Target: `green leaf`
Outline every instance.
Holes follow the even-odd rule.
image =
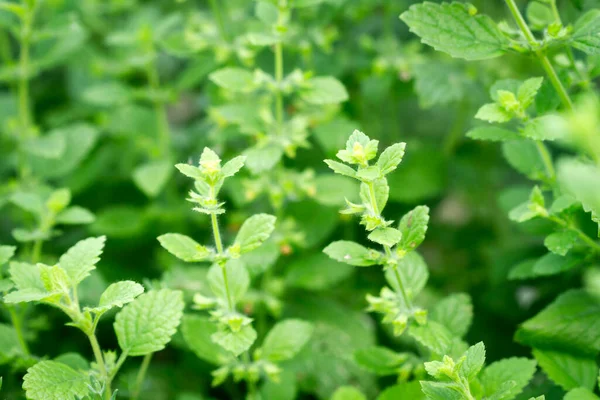
[[[450,295],[439,301],[432,307],[429,313],[429,319],[438,322],[446,327],[451,333],[457,337],[464,337],[468,331],[472,322],[473,316],[473,308],[470,296],[464,293],[459,293]]]
[[[136,168],[133,172],[133,181],[140,190],[149,197],[156,197],[161,192],[171,175],[172,171],[171,163],[167,161],[151,161]]]
[[[350,177],[355,178],[357,173],[354,169],[346,165],[336,161],[332,160],[326,160],[324,161],[328,166],[328,167],[338,174]]]
[[[258,1],[255,6],[255,13],[258,18],[259,19],[266,24],[273,25],[277,23],[279,14],[278,8],[273,4],[267,1]]]
[[[292,287],[296,287],[311,290],[326,290],[333,287],[341,281],[349,277],[355,269],[351,266],[334,260],[322,253],[318,253],[307,256],[303,254],[302,256],[288,264],[285,279],[286,284]]]
[[[600,168],[590,164],[586,164],[578,160],[570,159],[560,160],[558,167],[558,182],[565,192],[580,201],[585,211],[592,213],[592,219],[600,225],[600,190],[597,183],[600,181]]]
[[[410,382],[405,382],[391,386],[389,386],[382,391],[376,400],[397,400],[401,399],[420,400],[424,400],[425,398],[424,393],[422,392],[420,383],[416,381]]]
[[[58,214],[55,220],[57,224],[74,225],[85,224],[89,224],[95,222],[95,217],[93,213],[87,209],[77,206],[73,206],[67,208]]]
[[[559,352],[534,349],[533,354],[540,366],[547,376],[566,391],[579,387],[583,387],[593,391],[598,375],[598,368],[594,357],[581,357]]]
[[[411,326],[408,331],[409,335],[415,339],[416,341],[435,354],[440,355],[448,354],[451,348],[453,338],[451,332],[442,325],[434,321],[428,321],[425,325],[419,326],[415,325]]]
[[[25,150],[30,154],[44,158],[55,159],[59,158],[64,154],[66,147],[66,141],[64,135],[54,132],[54,133],[31,139],[24,144]]]
[[[44,214],[45,208],[42,198],[39,194],[31,192],[23,192],[19,191],[12,194],[10,201],[15,205],[26,211],[27,211],[37,216]]]
[[[485,362],[485,347],[482,341],[472,346],[466,351],[465,356],[466,357],[460,367],[460,372],[462,376],[466,377],[469,381],[475,378],[480,371],[483,367]]]
[[[376,180],[382,176],[381,172],[377,166],[368,166],[370,167],[360,168],[359,169],[356,174],[356,178],[357,178],[364,182],[371,182]]]
[[[194,165],[185,164],[179,163],[181,164],[176,164],[175,166],[180,172],[186,176],[196,180],[204,180],[204,176],[198,167],[192,166]]]
[[[342,386],[337,389],[333,394],[330,400],[367,400],[367,397],[359,390],[354,387],[350,386]]]
[[[573,28],[573,32],[571,36],[571,42],[572,46],[590,55],[596,55],[600,53],[600,10],[592,9],[579,18],[576,22]]]
[[[426,206],[418,206],[403,216],[399,224],[399,229],[402,235],[400,242],[398,244],[397,249],[407,252],[412,251],[422,243],[425,237],[429,220],[429,208]]]
[[[208,318],[194,315],[184,315],[182,323],[182,334],[189,348],[200,358],[214,365],[225,365],[230,359],[229,353],[219,346],[215,345],[211,338],[212,335],[217,332],[217,327],[216,323],[212,322]]]
[[[267,240],[275,228],[276,217],[268,214],[256,214],[247,219],[242,225],[236,237],[234,245],[239,246],[239,251],[241,254],[251,251],[260,246],[263,242]]]
[[[567,352],[574,355],[589,356],[595,356],[600,350],[600,336],[595,334],[595,327],[600,325],[600,299],[584,290],[569,290],[561,295],[552,303],[535,316],[522,324],[515,336],[516,340],[523,344],[543,350],[547,349]]]
[[[133,301],[144,292],[143,286],[133,281],[121,281],[110,284],[101,295],[98,306],[92,308],[86,307],[86,310],[97,313],[103,313],[115,307],[123,307],[124,305]]]
[[[313,332],[314,328],[312,324],[301,320],[291,319],[287,319],[279,322],[273,326],[267,335],[262,345],[259,353],[261,358],[274,362],[279,362],[293,358],[309,340]]]
[[[236,332],[228,331],[219,331],[211,335],[211,339],[216,343],[233,354],[236,357],[249,349],[257,338],[256,332],[250,325],[246,325]]]
[[[397,262],[399,263],[393,268],[388,268],[385,272],[385,278],[390,285],[396,292],[400,292],[400,288],[397,279],[394,268],[397,270],[403,281],[405,286],[405,290],[409,298],[413,299],[415,297],[422,291],[426,284],[429,276],[428,268],[422,256],[416,252],[411,252]]]
[[[587,389],[583,388],[577,388],[568,392],[563,399],[564,400],[599,400],[600,398],[593,393]]]
[[[494,103],[489,103],[482,106],[478,111],[475,116],[475,118],[492,123],[502,123],[510,121],[512,118],[512,114],[504,109],[500,104]]]
[[[302,99],[308,103],[315,105],[336,104],[348,100],[348,94],[343,84],[338,80],[336,78],[327,76],[328,77],[317,77],[309,79],[306,83],[306,87],[301,90],[300,95]]]
[[[394,228],[388,227],[380,228],[373,231],[368,235],[368,239],[372,241],[380,244],[385,246],[392,247],[396,245],[401,239],[402,235],[400,231]]]
[[[466,136],[472,139],[478,140],[495,141],[503,141],[514,140],[519,139],[519,135],[516,133],[507,129],[502,128],[489,125],[491,126],[483,126],[477,127],[467,132]]]
[[[240,260],[229,259],[223,267],[216,263],[212,265],[208,272],[207,279],[213,294],[218,298],[226,305],[231,301],[233,306],[240,301],[247,291],[250,285],[250,277],[244,265]],[[223,268],[225,268],[227,276],[227,286],[223,275]],[[228,287],[231,298],[227,298],[227,287]]]
[[[536,370],[536,361],[524,358],[512,357],[495,362],[486,367],[481,375],[481,383],[483,387],[485,396],[492,396],[496,393],[495,400],[509,400],[518,395],[529,382],[533,376]],[[508,389],[505,385],[508,382],[513,383]]]
[[[545,238],[544,243],[548,250],[560,256],[565,256],[573,246],[577,243],[578,237],[577,233],[573,231],[569,230],[564,230],[562,231],[554,232]]]
[[[283,154],[283,150],[280,145],[272,144],[268,144],[264,146],[254,146],[244,152],[246,158],[245,165],[247,169],[249,169],[252,174],[256,175],[272,169],[282,158]]]
[[[140,296],[133,302],[124,307],[116,316],[114,326],[119,345],[124,352],[131,356],[141,356],[162,350],[171,339],[180,323],[183,312],[184,305],[182,292],[168,289],[164,289],[156,291],[150,291]]]
[[[447,62],[444,60],[435,58],[427,60],[424,63],[416,65],[411,71],[414,76],[414,89],[419,99],[419,106],[425,109],[430,108],[435,105],[445,105],[462,100],[472,85],[472,80],[468,75],[466,70],[459,64],[451,61]]]
[[[210,259],[212,255],[209,249],[185,235],[174,233],[169,233],[160,236],[157,238],[161,245],[163,247],[172,254],[183,261],[190,262],[196,262],[208,260]]]
[[[518,171],[531,179],[537,180],[544,179],[548,177],[547,171],[545,169],[543,160],[535,143],[528,140],[519,140],[517,141],[507,141],[503,143],[503,153],[510,165]]]
[[[227,67],[222,69],[221,69],[214,72],[209,75],[210,80],[222,88],[236,92],[252,92],[256,87],[254,80],[254,74],[246,69],[233,67]]]
[[[521,105],[521,107],[525,110],[532,104],[536,96],[542,85],[543,81],[543,77],[536,77],[525,80],[519,87],[517,93],[517,99]]]
[[[232,159],[223,165],[221,170],[221,174],[225,177],[230,177],[235,175],[244,165],[246,158],[245,156],[239,156]]]
[[[469,60],[479,60],[497,57],[504,53],[509,44],[507,39],[492,20],[487,15],[475,15],[476,10],[471,4],[455,3],[446,3],[438,4],[425,2],[412,6],[404,13],[400,17],[409,27],[411,31],[421,37],[422,42],[431,46],[437,50],[448,53],[452,56]]]
[[[0,323],[0,365],[8,363],[15,357],[22,353],[18,338],[17,333],[13,326],[6,324]]]
[[[397,353],[387,348],[378,346],[370,346],[372,347],[361,348],[354,352],[354,359],[358,365],[371,372],[381,376],[394,375],[397,373],[398,367],[406,361],[406,355]]]
[[[549,253],[537,260],[533,267],[533,272],[538,276],[544,276],[553,275],[571,270],[581,263],[581,259],[570,255],[563,257],[553,253]]]
[[[95,267],[104,248],[106,237],[102,236],[94,238],[89,238],[78,242],[59,258],[59,266],[64,269],[71,280],[73,287],[86,278]]]
[[[28,399],[37,400],[60,400],[76,398],[81,398],[88,395],[89,389],[89,381],[86,374],[79,372],[60,362],[44,360],[40,362],[28,369],[26,374],[23,379],[23,385]]]
[[[379,157],[376,164],[380,171],[382,175],[386,175],[395,170],[402,160],[405,153],[406,143],[400,142],[402,143],[397,143],[390,146],[383,151]]]
[[[420,381],[422,391],[425,395],[427,399],[432,400],[462,400],[463,396],[454,388],[452,383],[435,382],[427,381]]]
[[[13,257],[16,250],[16,247],[14,246],[0,245],[0,266],[1,266],[7,262]]]
[[[521,132],[524,137],[534,140],[551,141],[559,139],[563,139],[567,137],[567,128],[566,121],[561,117],[554,115],[545,115],[533,119],[527,122]]]
[[[356,266],[370,266],[376,264],[381,256],[379,253],[374,250],[369,249],[357,243],[349,241],[336,241],[328,245],[323,251],[331,258],[340,262]]]

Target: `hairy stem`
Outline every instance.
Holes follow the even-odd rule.
[[[517,24],[525,37],[530,46],[535,53],[553,86],[557,92],[564,107],[568,110],[573,110],[573,105],[569,95],[559,78],[554,68],[548,58],[546,54],[539,49],[539,45],[536,39],[518,8],[514,0],[505,0],[506,3]]]
[[[10,305],[6,305],[10,315],[12,325],[16,332],[18,341],[22,351],[25,355],[29,355],[30,353],[28,346],[24,337],[21,316],[17,312],[15,306]]]
[[[153,353],[148,353],[150,354],[145,355],[137,375],[135,385],[131,396],[131,400],[137,400],[149,366],[152,359]]]

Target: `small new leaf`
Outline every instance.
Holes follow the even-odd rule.
[[[102,313],[114,307],[123,307],[124,305],[133,301],[144,292],[143,286],[133,281],[121,281],[110,284],[101,295],[98,306],[93,308],[86,307],[87,311],[98,313]]]
[[[376,164],[380,171],[382,175],[386,175],[395,170],[402,160],[405,153],[406,143],[403,142],[394,144],[383,151],[379,157]]]
[[[369,234],[368,239],[372,241],[380,244],[385,246],[392,247],[396,245],[400,241],[402,237],[402,233],[398,230],[394,228],[388,227],[380,228],[373,231]]]
[[[401,218],[399,225],[399,229],[401,233],[401,239],[396,249],[406,252],[412,251],[423,242],[427,230],[429,219],[429,208],[426,206],[418,206]]]
[[[59,262],[60,267],[64,269],[69,277],[73,286],[76,285],[88,276],[91,271],[95,269],[95,265],[100,259],[106,239],[105,235],[100,237],[85,239],[77,243],[64,254],[60,257]]]

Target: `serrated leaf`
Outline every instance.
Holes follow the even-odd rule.
[[[162,350],[168,344],[180,323],[183,312],[184,305],[182,292],[168,289],[148,292],[140,296],[133,302],[124,307],[116,316],[114,326],[119,344],[122,350],[131,356],[141,356]]]
[[[387,348],[378,346],[373,346],[356,350],[353,355],[357,364],[371,372],[381,376],[393,375],[397,373],[398,367],[406,360],[406,356],[395,352]]]
[[[452,345],[452,335],[450,331],[442,325],[434,321],[429,321],[424,325],[418,326],[416,325],[410,326],[408,332],[410,336],[433,353],[439,355],[443,355],[449,353]]]
[[[242,225],[236,237],[234,244],[235,245],[239,246],[239,250],[242,254],[253,250],[261,245],[266,240],[267,240],[275,228],[276,217],[268,214],[256,214],[247,219]]]
[[[16,250],[16,247],[14,246],[0,245],[0,266],[1,266],[7,262],[13,257]]]
[[[116,307],[122,308],[124,305],[133,301],[144,292],[143,286],[133,281],[121,281],[110,284],[101,295],[98,306],[93,308],[85,307],[89,312],[102,313]]]
[[[566,193],[572,196],[580,202],[586,212],[591,212],[593,220],[597,222],[600,227],[600,190],[598,183],[600,180],[600,168],[593,165],[584,163],[578,160],[572,159],[566,159],[560,161],[558,165],[558,181]]]
[[[354,178],[356,177],[356,171],[352,168],[351,167],[336,161],[332,160],[327,160],[323,161],[328,165],[328,167],[336,173],[342,175]]]
[[[571,36],[571,42],[572,46],[590,55],[595,55],[600,53],[600,10],[592,9],[578,19],[573,28],[573,32]]]
[[[237,259],[229,259],[223,267],[218,264],[212,264],[207,275],[207,279],[212,292],[217,298],[221,300],[224,305],[228,305],[231,300],[233,307],[240,300],[241,300],[247,291],[250,285],[250,277],[245,267],[241,261]],[[226,284],[223,272],[224,267],[227,275],[227,284]],[[229,292],[230,298],[227,297],[227,287]]]
[[[518,134],[510,130],[490,125],[491,126],[483,126],[477,127],[467,132],[466,136],[472,139],[478,140],[495,141],[502,141],[515,140],[520,138]]]
[[[302,99],[308,103],[315,105],[336,104],[348,100],[348,94],[344,86],[340,81],[333,77],[317,77],[309,79],[306,83],[306,87],[301,90],[300,95]]]
[[[537,94],[540,89],[543,82],[543,77],[536,77],[525,80],[520,86],[517,93],[517,99],[521,105],[522,109],[527,109],[533,102]]]
[[[313,332],[314,328],[312,324],[301,320],[290,319],[279,322],[273,326],[267,335],[261,347],[260,353],[260,357],[269,361],[278,362],[293,358],[309,340]]]
[[[208,248],[198,243],[189,237],[185,235],[174,233],[169,233],[160,236],[157,238],[161,245],[163,247],[172,254],[183,261],[190,262],[195,262],[204,261],[210,259],[211,253]]]
[[[468,331],[472,322],[473,316],[473,307],[470,296],[464,293],[456,293],[448,296],[437,302],[430,310],[428,318],[445,326],[451,333],[457,337],[464,337]]]
[[[504,109],[502,106],[496,103],[489,103],[482,106],[476,113],[475,118],[492,123],[502,123],[510,121],[512,118],[512,114]]]
[[[198,180],[203,180],[204,176],[201,172],[199,168],[188,164],[179,163],[181,164],[176,164],[175,167],[184,175],[193,179]]]
[[[406,143],[397,143],[390,146],[383,151],[379,157],[376,164],[380,171],[382,175],[386,175],[395,170],[402,160],[405,153]]]
[[[545,238],[544,244],[548,250],[560,256],[565,256],[572,247],[577,243],[578,237],[577,233],[570,230],[565,230],[561,231],[555,232]]]
[[[219,346],[215,345],[211,338],[212,335],[217,332],[217,325],[205,317],[190,315],[184,315],[182,323],[182,331],[184,339],[191,350],[200,358],[214,365],[225,365],[230,359],[229,353]]]
[[[41,290],[45,290],[40,277],[40,271],[39,266],[27,263],[13,261],[10,264],[9,269],[10,277],[17,289],[29,289],[31,288]]]
[[[368,239],[372,241],[380,244],[385,246],[392,247],[396,245],[401,239],[402,235],[400,231],[394,228],[386,227],[382,228],[379,228],[373,231],[368,235]]]
[[[226,350],[230,352],[236,357],[249,349],[257,338],[256,332],[250,325],[246,325],[236,332],[228,331],[219,331],[211,335],[211,339],[216,343]]]
[[[409,298],[413,299],[415,297],[422,291],[426,284],[429,276],[428,268],[422,256],[416,252],[411,252],[397,262],[399,263],[394,267],[388,268],[385,272],[385,278],[390,285],[396,292],[400,292],[400,286],[399,286],[394,268],[397,270],[404,284],[406,292]]]
[[[230,177],[236,174],[244,165],[246,158],[245,156],[239,156],[232,159],[223,165],[222,170],[221,168],[221,173],[223,177]]]
[[[462,376],[466,377],[469,381],[475,378],[482,368],[485,362],[485,347],[482,341],[468,348],[465,354],[465,359],[460,367],[460,372]]]
[[[71,285],[76,285],[88,276],[95,267],[104,248],[106,237],[102,236],[94,238],[89,238],[78,242],[59,258],[59,266],[64,269],[71,280]]]
[[[356,266],[368,266],[376,264],[379,257],[378,253],[363,246],[357,243],[349,241],[336,241],[328,245],[323,251],[326,254],[333,259],[344,263]]]
[[[593,391],[598,375],[598,369],[594,357],[579,357],[564,353],[559,352],[534,349],[533,354],[539,365],[548,377],[566,391],[579,387],[583,387]]]
[[[515,337],[518,342],[543,350],[550,349],[556,351],[562,351],[573,355],[594,356],[600,351],[600,337],[595,334],[595,327],[600,325],[600,300],[595,296],[583,290],[569,290],[561,295],[552,303],[535,316],[523,323],[517,331]]]
[[[429,2],[425,2],[412,6],[404,13],[400,17],[409,27],[411,31],[421,37],[422,42],[431,46],[440,51],[446,52],[452,56],[469,60],[479,60],[493,58],[503,54],[508,46],[508,40],[489,17],[485,15],[477,15],[473,13],[474,8],[471,4],[455,3],[447,3],[437,4]]]
[[[408,252],[413,250],[423,242],[427,230],[429,219],[429,208],[426,206],[418,206],[403,216],[399,224],[399,229],[402,236],[400,241],[396,249]]]
[[[486,367],[481,375],[481,382],[486,397],[496,395],[493,399],[502,400],[509,400],[518,395],[529,382],[533,376],[536,370],[536,361],[523,358],[518,358],[514,357],[501,360],[493,363]],[[503,386],[508,382],[514,382],[510,387]]]
[[[239,92],[250,92],[254,90],[256,86],[254,82],[254,74],[246,69],[233,67],[227,67],[222,69],[221,69],[214,72],[209,75],[210,80],[219,86],[228,90]]]
[[[171,163],[167,161],[152,161],[137,167],[133,172],[133,181],[140,190],[149,197],[156,197],[162,190],[170,178],[172,171]]]
[[[86,374],[79,372],[60,362],[44,360],[40,362],[28,369],[26,374],[23,379],[23,385],[28,399],[37,400],[61,400],[75,398],[81,398],[89,394],[89,380]]]
[[[422,391],[425,395],[427,399],[432,400],[462,400],[463,396],[453,387],[451,383],[439,382],[424,381],[420,381]]]

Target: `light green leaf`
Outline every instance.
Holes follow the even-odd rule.
[[[228,352],[221,347],[215,345],[211,338],[212,335],[217,332],[217,327],[216,323],[212,322],[208,318],[194,315],[184,315],[182,323],[182,331],[184,339],[191,350],[200,358],[214,365],[225,365],[231,358]]]
[[[279,322],[273,326],[267,335],[262,345],[259,353],[261,358],[275,362],[279,362],[293,358],[309,340],[312,334],[314,329],[312,324],[301,320],[291,319],[287,319]]]
[[[600,326],[600,299],[584,290],[569,290],[561,295],[552,303],[535,316],[522,324],[515,335],[516,340],[523,344],[540,349],[551,349],[555,351],[563,351],[574,355],[589,356],[596,356],[600,349],[600,337],[595,332],[595,327]]]
[[[133,281],[121,281],[110,284],[101,295],[98,306],[92,308],[86,307],[86,310],[97,313],[103,313],[115,307],[123,307],[124,305],[133,301],[144,292],[143,286]]]
[[[424,381],[420,381],[422,391],[425,395],[427,399],[432,400],[462,400],[463,396],[454,388],[452,383],[438,382]]]
[[[422,291],[426,284],[429,276],[429,273],[425,261],[421,255],[416,252],[411,252],[401,259],[398,262],[397,266],[393,268],[388,268],[385,273],[386,280],[396,292],[400,292],[400,289],[394,269],[395,268],[400,275],[405,286],[405,291],[409,298],[413,299],[415,297]]]
[[[250,277],[245,267],[241,261],[237,259],[231,259],[226,262],[224,268],[217,264],[213,264],[209,270],[207,277],[211,290],[216,297],[220,299],[225,306],[231,301],[233,306],[243,298],[249,287],[250,283]],[[225,283],[223,273],[223,268],[226,270],[227,278],[227,286]],[[228,287],[231,298],[227,298],[227,287]]]
[[[208,260],[210,259],[212,255],[209,249],[185,235],[174,233],[169,233],[160,236],[157,238],[161,245],[163,247],[172,254],[183,261],[192,262],[196,262]]]
[[[283,155],[283,150],[280,145],[272,144],[268,144],[264,146],[254,146],[244,152],[246,157],[245,167],[251,171],[251,173],[256,175],[272,169],[281,159]]]
[[[451,333],[457,337],[464,337],[468,331],[472,322],[473,316],[473,308],[470,296],[464,293],[457,293],[448,296],[437,302],[430,310],[429,315],[429,319],[436,321],[445,326]]]
[[[395,170],[402,160],[405,153],[406,143],[402,142],[401,143],[397,143],[390,146],[383,151],[379,157],[376,164],[380,171],[382,175],[386,175]]]
[[[306,87],[301,90],[300,95],[302,99],[308,103],[315,105],[334,104],[343,102],[348,100],[348,94],[343,84],[338,80],[336,78],[327,76],[328,77],[317,77],[309,79],[306,83]]]
[[[342,386],[337,389],[333,394],[330,400],[367,400],[367,398],[361,391],[354,387],[350,386]]]
[[[256,214],[247,219],[242,225],[235,239],[234,245],[239,246],[239,252],[242,254],[253,250],[261,245],[266,240],[267,240],[275,228],[276,217],[268,214]]]
[[[539,365],[549,378],[559,385],[566,391],[579,387],[583,387],[593,391],[598,375],[598,369],[594,357],[580,357],[560,352],[534,349],[533,354]]]
[[[482,106],[478,111],[475,116],[475,118],[485,121],[493,123],[502,123],[510,121],[512,118],[512,114],[504,109],[500,104],[494,103],[489,103]]]
[[[230,177],[236,174],[244,165],[246,158],[245,156],[239,156],[232,159],[223,165],[221,172],[224,177]]]
[[[387,348],[378,346],[370,346],[372,347],[361,348],[354,352],[354,359],[358,365],[371,372],[381,376],[394,375],[397,373],[398,367],[406,361],[406,355],[397,353]]]
[[[13,257],[16,250],[16,247],[14,246],[0,245],[0,266],[1,266],[7,262]]]
[[[381,256],[380,254],[374,250],[369,249],[357,243],[349,241],[336,241],[328,245],[323,251],[331,258],[340,262],[356,266],[368,266],[376,264]]]
[[[385,246],[392,247],[396,245],[400,241],[402,237],[402,233],[398,230],[394,228],[388,227],[380,228],[373,231],[368,235],[368,239],[372,241],[380,244]]]
[[[494,399],[499,400],[509,400],[518,395],[529,382],[533,376],[536,370],[536,362],[530,359],[513,357],[494,362],[485,368],[481,376],[481,383],[483,387],[485,396],[491,396],[497,394]],[[502,386],[511,381],[510,387]],[[500,396],[496,393],[502,392]]]
[[[475,378],[482,368],[485,362],[485,347],[482,341],[468,348],[465,354],[465,359],[460,367],[460,372],[462,376],[466,377],[469,381]]]
[[[364,182],[371,182],[380,178],[382,174],[381,173],[380,169],[376,166],[368,166],[370,167],[360,168],[359,169],[356,174],[356,178],[357,178]]]
[[[354,169],[346,165],[336,161],[332,160],[325,160],[324,162],[328,165],[330,169],[332,169],[335,173],[350,177],[355,178],[357,173]]]
[[[64,135],[54,132],[54,133],[31,139],[24,144],[25,150],[29,153],[33,155],[45,158],[54,159],[60,158],[64,154],[66,147],[66,141]]]
[[[57,215],[56,220],[58,224],[72,225],[85,224],[89,224],[95,222],[95,217],[93,213],[87,209],[77,206],[73,206],[67,208]]]
[[[571,195],[579,201],[580,201],[585,211],[592,213],[592,219],[600,225],[600,190],[598,183],[600,180],[600,168],[590,164],[586,164],[578,160],[572,159],[566,159],[560,161],[558,165],[558,179],[559,183],[566,193]]]
[[[114,326],[119,344],[122,350],[131,356],[141,356],[162,350],[171,339],[180,323],[183,312],[184,305],[182,292],[165,289],[155,291],[150,291],[140,296],[133,302],[124,307],[116,316]]]
[[[36,193],[30,192],[23,192],[19,191],[12,194],[10,201],[15,205],[26,211],[27,211],[35,215],[41,215],[45,212],[45,207],[42,199],[40,195]]]
[[[466,136],[472,139],[479,140],[496,141],[500,141],[515,140],[520,138],[518,134],[510,130],[490,125],[491,126],[483,126],[477,127],[467,132]]]
[[[533,140],[551,141],[559,139],[563,139],[567,137],[567,127],[565,119],[562,118],[556,115],[543,115],[527,122],[521,131],[523,136]]]
[[[410,326],[408,331],[409,335],[422,345],[433,353],[439,355],[443,355],[449,353],[452,345],[452,335],[450,331],[442,325],[434,321],[429,321],[424,325],[419,326],[415,325]]]
[[[533,102],[537,94],[540,89],[543,82],[543,77],[536,77],[525,80],[519,87],[517,93],[517,99],[521,105],[524,110],[528,108]]]
[[[277,7],[273,4],[267,1],[258,1],[255,6],[255,13],[258,18],[259,19],[266,24],[273,25],[277,23],[278,19],[279,12]]]
[[[257,338],[256,331],[249,325],[247,325],[242,327],[239,331],[235,332],[227,330],[215,332],[211,337],[213,341],[237,357],[238,356],[249,349]]]
[[[89,389],[89,380],[86,374],[79,372],[60,362],[44,360],[40,362],[28,369],[26,374],[23,379],[23,385],[28,399],[37,400],[60,400],[76,398],[81,398],[88,395]]]
[[[577,388],[568,392],[563,399],[564,400],[599,400],[600,398],[593,393],[587,389],[583,388]]]
[[[169,161],[151,161],[136,168],[133,172],[133,181],[140,190],[149,197],[156,197],[161,192],[171,175],[172,171],[171,163]]]
[[[507,141],[502,144],[503,148],[503,153],[510,165],[518,171],[531,179],[538,180],[548,178],[548,173],[545,168],[543,160],[535,143],[529,140],[519,140],[517,141]]]
[[[487,15],[475,15],[476,10],[472,5],[454,2],[438,4],[427,2],[413,5],[404,13],[400,17],[409,27],[411,31],[421,37],[422,42],[431,46],[440,51],[446,52],[452,56],[469,60],[479,60],[493,58],[503,54],[509,44],[507,39],[492,20]]]
[[[205,179],[199,168],[192,165],[180,163],[181,164],[176,164],[175,166],[180,172],[188,177],[189,177],[196,180],[203,180]]]
[[[11,279],[17,288],[18,289],[26,289],[33,288],[41,290],[45,290],[40,277],[40,270],[38,265],[20,262],[10,262],[9,271]]]
[[[219,86],[228,90],[239,92],[250,92],[255,90],[256,86],[254,82],[254,74],[246,69],[233,67],[227,67],[222,69],[221,69],[214,72],[209,75],[210,80]]]
[[[596,9],[592,9],[579,18],[575,24],[573,30],[571,37],[571,42],[572,46],[590,55],[596,55],[600,53],[600,10]]]
[[[399,229],[402,235],[400,242],[398,243],[397,250],[401,250],[405,252],[409,252],[417,248],[424,240],[429,220],[429,208],[426,206],[418,206],[403,216],[399,224]]]
[[[100,259],[105,243],[106,237],[102,236],[94,238],[89,238],[78,242],[59,258],[59,266],[64,269],[71,280],[71,284],[76,285],[88,276],[91,271],[95,269],[95,266]]]
[[[568,230],[564,230],[555,232],[546,237],[544,241],[544,245],[552,252],[560,256],[565,256],[572,247],[576,244],[578,239],[578,235],[574,231]]]
[[[549,253],[538,259],[533,267],[533,272],[538,276],[546,276],[561,273],[572,269],[582,262],[579,258],[569,255],[564,257],[553,253]]]
[[[402,399],[419,400],[424,400],[425,396],[421,389],[420,383],[416,381],[409,382],[405,382],[391,386],[389,386],[382,391],[376,400],[398,400]]]

